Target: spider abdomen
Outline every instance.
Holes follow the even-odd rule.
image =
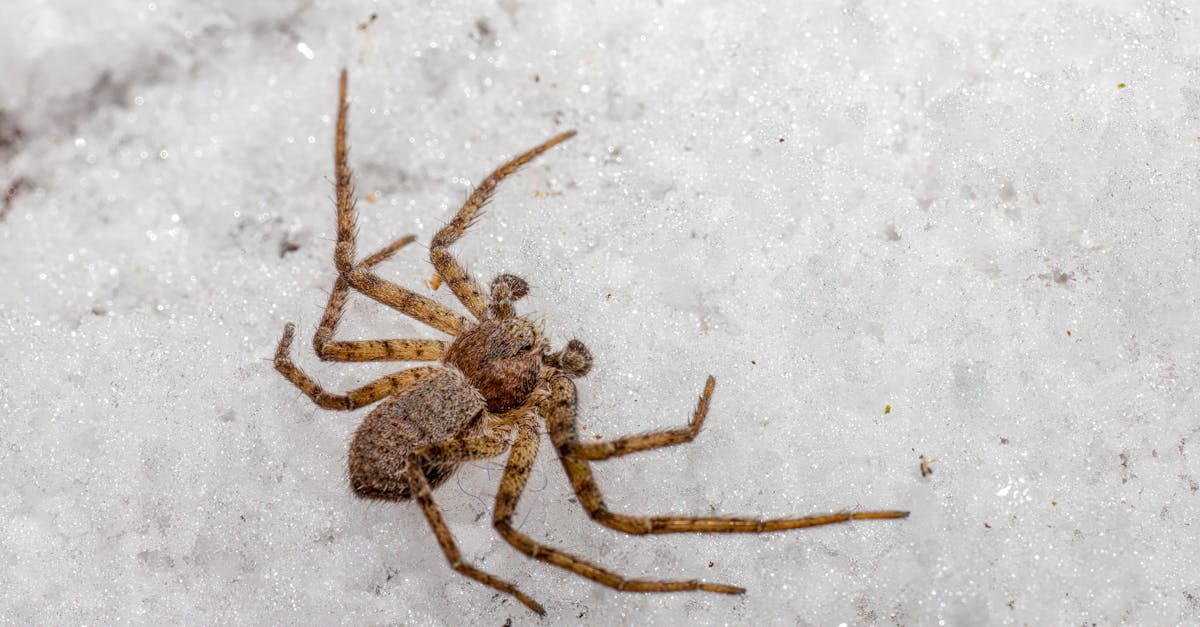
[[[352,439],[349,452],[349,477],[352,489],[360,497],[399,500],[411,498],[412,494],[403,475],[408,454],[426,445],[477,434],[482,431],[487,402],[456,368],[446,368],[435,373],[383,402],[365,418]],[[457,463],[422,460],[422,469],[433,489],[445,482],[457,468]]]

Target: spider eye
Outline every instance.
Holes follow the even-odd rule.
[[[525,353],[536,349],[541,343],[538,332],[531,324],[526,321],[514,318],[501,322],[501,328],[506,342],[511,350],[515,350],[520,353]]]

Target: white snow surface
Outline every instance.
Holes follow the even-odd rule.
[[[1200,614],[1200,447],[1197,291],[1200,215],[1200,19],[1190,2],[658,2],[319,2],[6,0],[0,8],[0,549],[0,624],[652,624],[911,625],[1193,623]],[[718,382],[706,429],[694,443],[594,465],[608,505],[620,512],[789,515],[853,509],[908,508],[911,518],[760,535],[625,536],[587,519],[546,440],[517,515],[522,532],[634,578],[694,578],[746,586],[746,595],[620,593],[518,553],[489,524],[503,459],[469,464],[435,494],[467,561],[517,584],[547,608],[547,618],[451,570],[415,504],[359,501],[346,484],[346,444],[366,411],[319,410],[271,367],[284,322],[296,322],[295,360],[330,389],[345,390],[407,365],[320,363],[309,345],[334,276],[332,157],[337,72],[350,70],[350,148],[359,194],[361,252],[411,232],[420,238],[379,272],[456,308],[451,293],[429,287],[428,240],[493,166],[558,132],[580,132],[508,181],[455,251],[482,280],[509,270],[533,284],[519,310],[543,321],[556,347],[579,337],[596,356],[594,372],[579,381],[584,435],[606,437],[685,424],[708,373]],[[444,336],[359,295],[346,312],[342,338]],[[922,478],[919,455],[937,460]]]

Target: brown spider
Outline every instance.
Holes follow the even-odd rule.
[[[438,363],[396,372],[341,395],[328,392],[295,365],[288,356],[295,325],[287,323],[274,360],[276,369],[322,408],[350,411],[384,399],[361,423],[349,447],[349,476],[352,488],[359,497],[397,501],[416,498],[453,570],[511,595],[541,615],[544,608],[513,585],[464,561],[431,493],[464,462],[509,454],[495,503],[493,526],[507,542],[522,552],[620,591],[652,592],[699,590],[729,594],[743,593],[743,588],[694,580],[631,580],[571,554],[537,542],[514,528],[511,520],[538,451],[541,418],[582,507],[600,524],[631,534],[698,532],[758,533],[824,525],[852,520],[905,518],[908,511],[845,512],[767,520],[737,517],[638,516],[613,512],[606,506],[590,469],[590,462],[688,442],[696,437],[706,415],[716,380],[709,376],[690,425],[599,442],[581,439],[576,426],[577,392],[572,379],[587,374],[593,358],[582,342],[572,339],[562,350],[550,352],[548,341],[537,324],[515,314],[513,304],[529,291],[525,280],[505,273],[493,279],[487,296],[447,249],[464,234],[501,181],[544,152],[575,135],[568,130],[499,167],[475,189],[455,216],[432,240],[429,260],[473,318],[467,318],[436,302],[377,276],[372,268],[415,239],[403,237],[360,262],[355,263],[355,201],[346,148],[347,76],[343,69],[340,80],[335,152],[338,230],[334,261],[339,274],[312,344],[323,361],[425,361]],[[449,343],[430,339],[332,340],[351,288],[454,337]]]

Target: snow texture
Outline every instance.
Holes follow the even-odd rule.
[[[320,2],[7,0],[0,7],[0,623],[19,624],[695,624],[1187,624],[1200,615],[1200,455],[1197,260],[1200,237],[1200,17],[1184,2],[658,3]],[[410,232],[421,238],[380,272],[449,304],[447,289],[431,291],[425,245],[477,182],[504,159],[566,128],[580,133],[508,182],[456,251],[485,280],[504,270],[527,276],[534,289],[519,309],[544,320],[556,346],[578,336],[598,358],[581,386],[582,423],[602,437],[684,424],[708,373],[719,381],[705,432],[692,444],[597,465],[607,500],[619,512],[782,515],[854,508],[911,508],[912,518],[758,536],[624,536],[586,519],[547,443],[517,515],[523,532],[634,577],[699,578],[747,586],[747,595],[619,593],[517,553],[488,524],[502,461],[468,465],[436,495],[468,560],[519,585],[549,609],[544,622],[511,599],[451,571],[416,506],[358,501],[346,485],[345,445],[362,415],[319,410],[273,370],[270,359],[286,321],[297,322],[296,360],[330,389],[346,389],[398,366],[319,363],[308,344],[333,279],[332,144],[337,72],[351,71],[351,156],[360,194],[362,252]],[[347,312],[343,337],[439,337],[437,332],[358,296]],[[919,454],[937,459],[928,478],[918,472]]]

